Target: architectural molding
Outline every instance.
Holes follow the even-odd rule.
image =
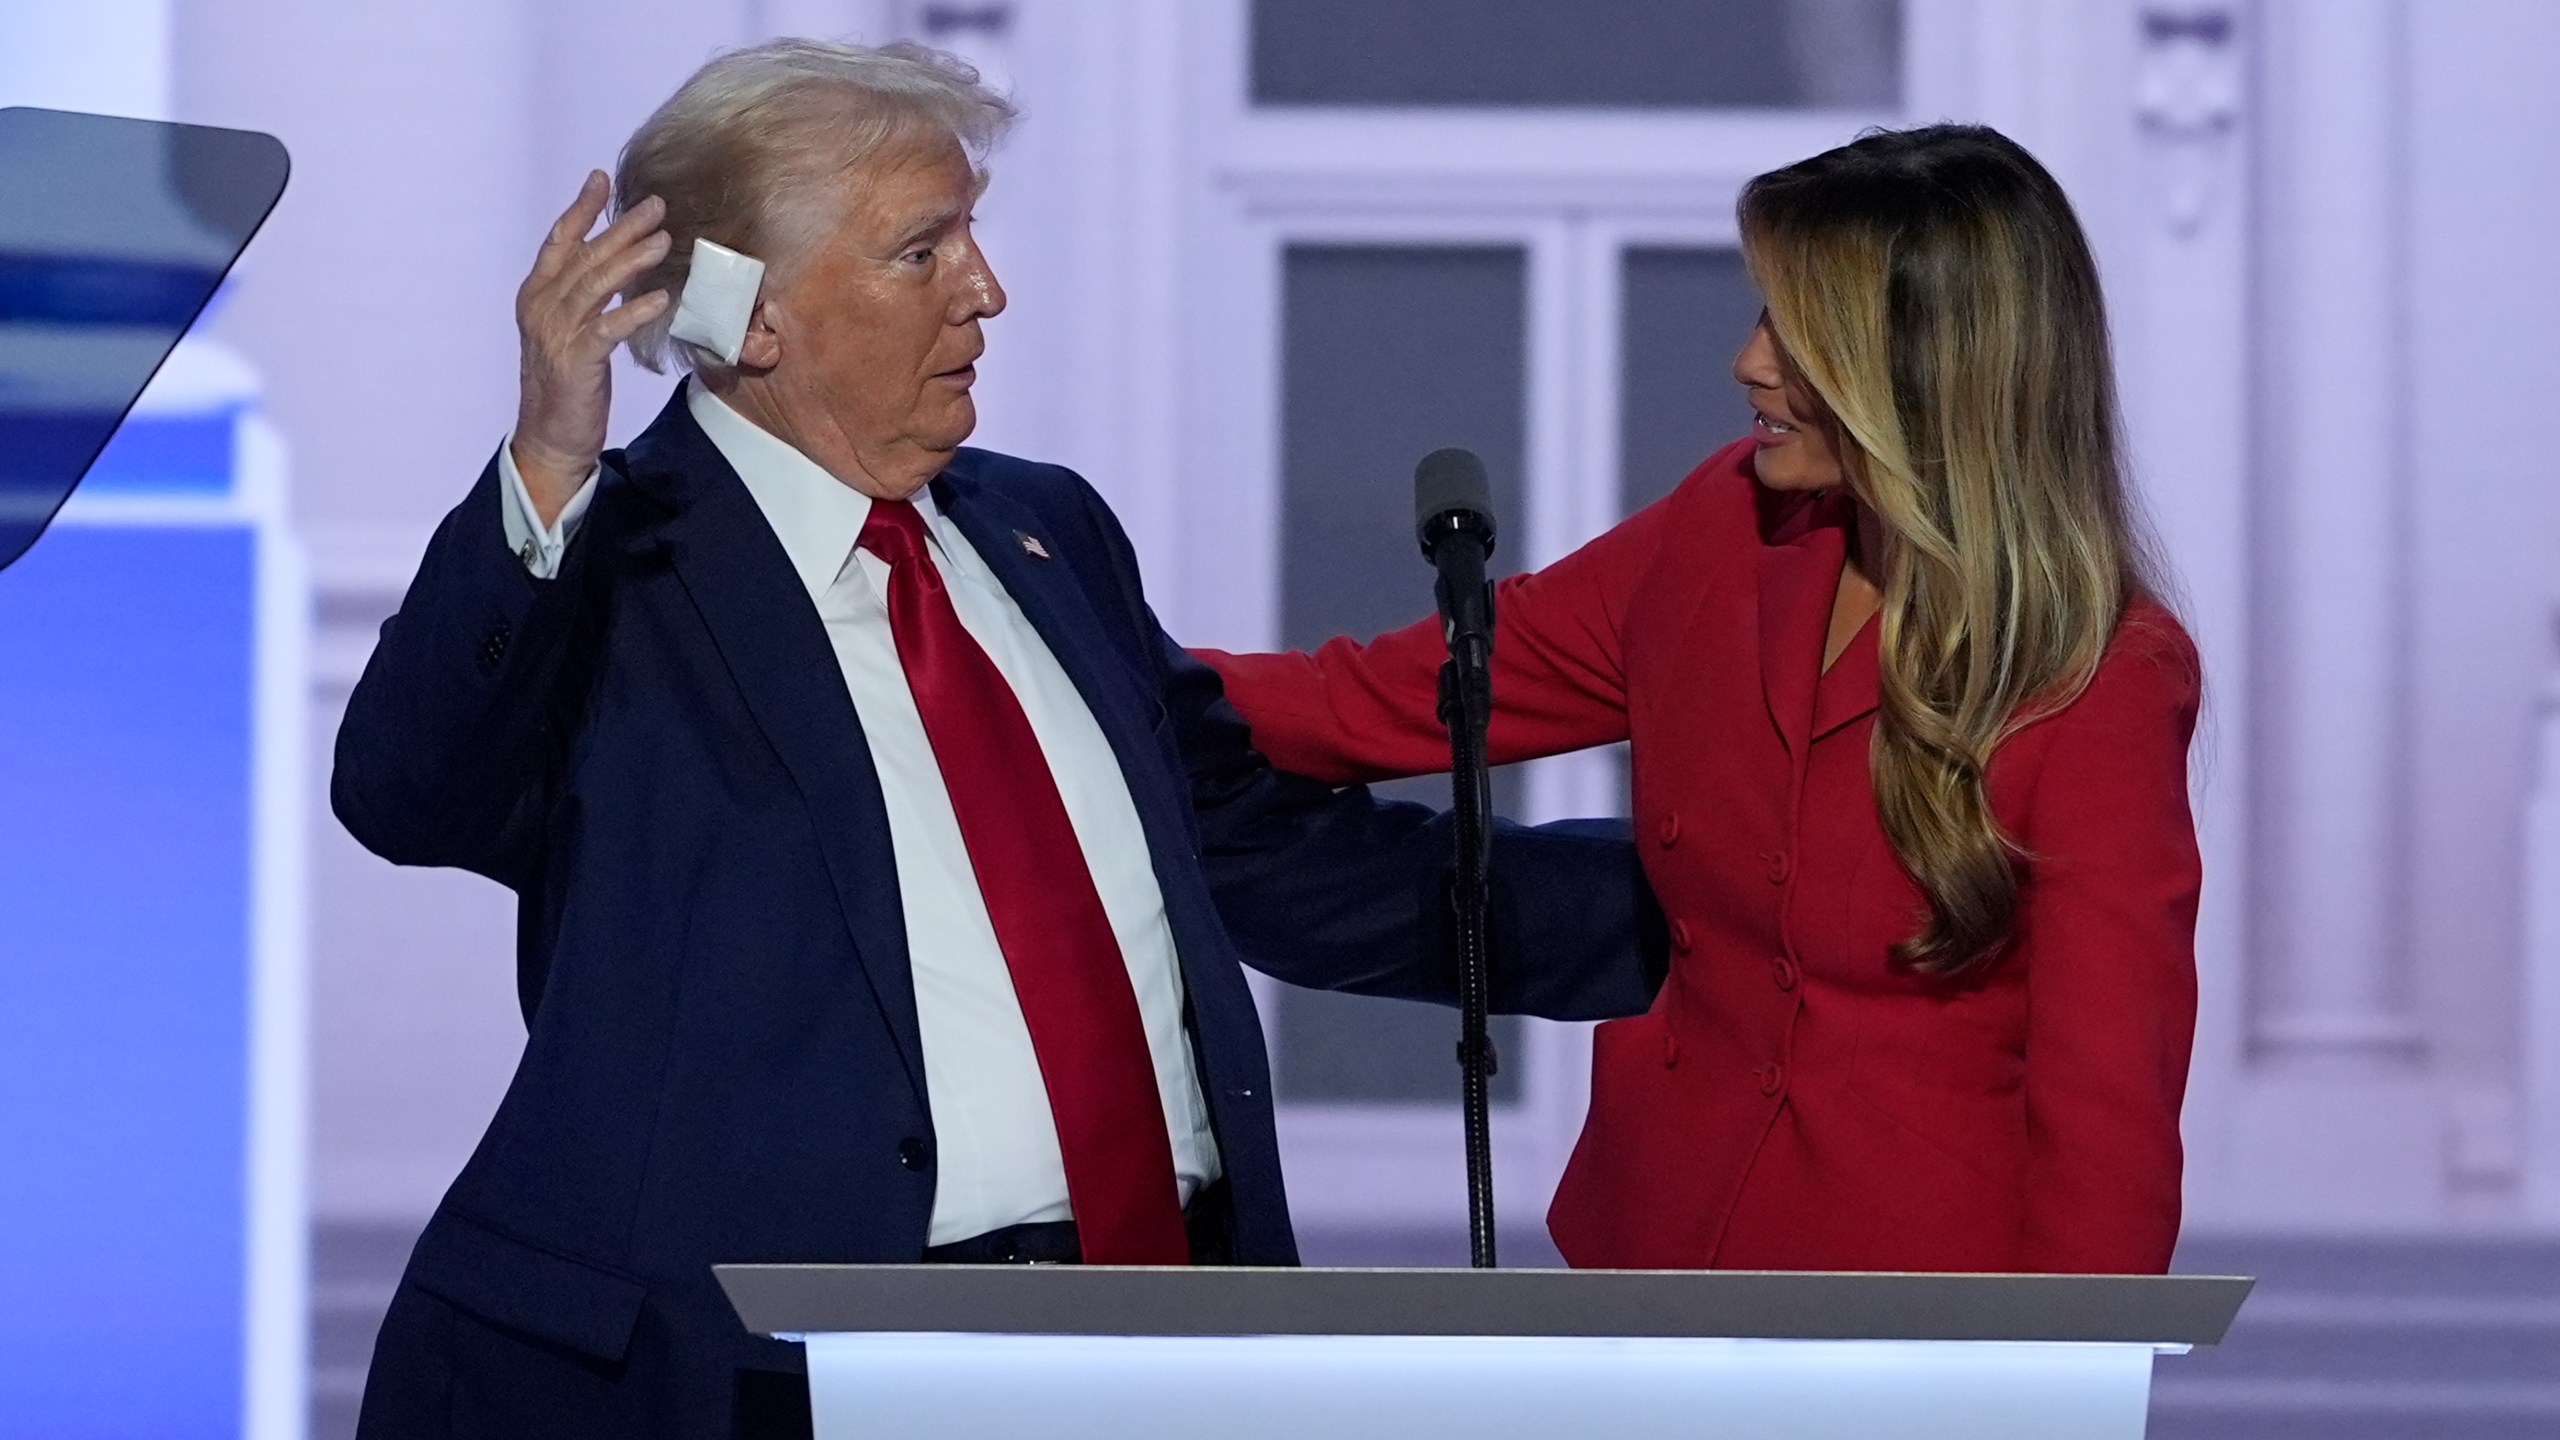
[[[2234,0],[2166,0],[2146,5],[2140,17],[2141,50],[2135,90],[2137,125],[2154,153],[2153,192],[2160,218],[2178,235],[2194,234],[2227,186],[2244,92],[2241,18]]]

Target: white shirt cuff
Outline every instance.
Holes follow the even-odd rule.
[[[563,556],[591,502],[601,465],[592,468],[550,527],[540,525],[537,510],[512,455],[512,433],[500,447],[502,523],[509,548],[535,579],[555,578]]]

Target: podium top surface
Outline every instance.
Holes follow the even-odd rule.
[[[2245,1277],[1895,1274],[1762,1272],[895,1265],[722,1265],[714,1272],[749,1331],[793,1338],[824,1333],[951,1333],[1202,1337],[1274,1335],[1996,1341],[2211,1345],[2220,1341],[2255,1281]]]

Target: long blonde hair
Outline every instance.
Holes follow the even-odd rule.
[[[1985,781],[1993,752],[2013,732],[2068,705],[2089,682],[2132,596],[2146,591],[2151,568],[2126,489],[2105,313],[2092,254],[2061,187],[2023,148],[1988,127],[1940,125],[1878,133],[1751,181],[1738,204],[1743,249],[1791,375],[1827,410],[1850,490],[1885,523],[1885,555],[1864,557],[1881,590],[1880,708],[1870,751],[1875,800],[1886,837],[1931,907],[1928,919],[1894,951],[1911,968],[1944,976],[2000,955],[2017,923],[2020,852],[1992,814]]]

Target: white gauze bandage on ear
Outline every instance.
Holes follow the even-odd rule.
[[[706,239],[697,238],[693,245],[690,272],[668,332],[671,339],[694,343],[719,355],[723,364],[736,365],[755,305],[765,267],[762,261]]]

